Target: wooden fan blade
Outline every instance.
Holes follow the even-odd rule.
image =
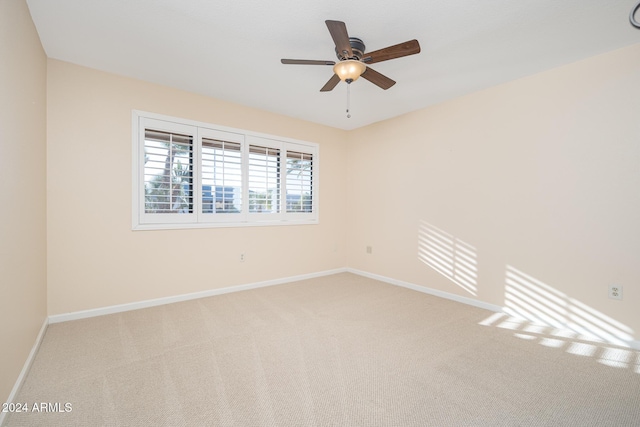
[[[320,91],[323,92],[327,92],[332,90],[340,81],[339,75],[335,74],[334,74],[328,82],[322,87]]]
[[[281,59],[281,63],[284,64],[310,65],[335,65],[335,61],[315,60],[309,60],[289,59]]]
[[[369,67],[367,67],[365,71],[361,76],[362,77],[374,84],[385,90],[393,86],[396,82],[393,80],[374,70]]]
[[[332,37],[334,41],[337,51],[340,56],[344,56],[345,58],[349,58],[353,57],[353,53],[351,47],[347,30],[344,22],[338,21],[326,20],[325,22]]]
[[[363,62],[370,64],[411,55],[419,53],[421,50],[418,41],[414,39],[409,41],[375,51],[366,53]]]

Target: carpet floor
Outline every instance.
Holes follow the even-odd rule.
[[[26,405],[27,412],[7,414],[5,426],[506,426],[640,426],[640,352],[593,341],[570,332],[539,325],[344,272],[341,274],[105,316],[50,325],[15,402]]]

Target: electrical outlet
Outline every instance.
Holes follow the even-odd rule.
[[[610,299],[614,299],[621,300],[623,299],[623,289],[621,285],[609,285],[609,290],[608,295]]]
[[[240,262],[244,262],[245,260],[245,255],[246,254],[242,253],[240,255],[239,261],[240,259]]]
[[[372,246],[367,246],[366,249],[366,253],[368,254],[372,254]]]

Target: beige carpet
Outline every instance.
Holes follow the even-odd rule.
[[[7,426],[463,426],[640,426],[640,353],[574,338],[557,330],[500,319],[491,312],[346,273],[316,279],[49,326],[34,363],[15,402],[41,403],[71,404],[71,412],[32,412],[8,415]]]

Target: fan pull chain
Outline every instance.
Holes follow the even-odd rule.
[[[351,118],[350,111],[350,84],[347,84],[347,107],[346,111],[347,115],[347,118]]]

